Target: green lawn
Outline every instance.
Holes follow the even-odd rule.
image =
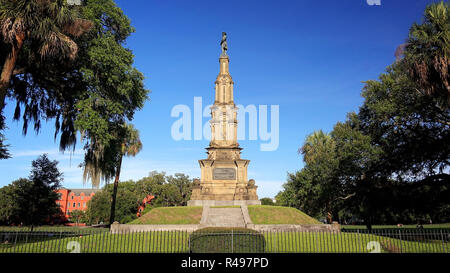
[[[398,225],[373,225],[372,228],[375,229],[414,229],[418,227],[415,225],[404,225],[401,227],[396,226]],[[450,228],[450,223],[443,223],[441,224],[429,224],[423,225],[424,229],[443,229]],[[368,228],[364,225],[341,225],[341,228],[348,229],[366,229]]]
[[[431,241],[415,241],[401,240],[377,235],[357,233],[339,233],[317,232],[284,232],[282,233],[271,233],[265,234],[266,240],[266,252],[283,253],[301,252],[312,253],[368,253],[374,250],[379,243],[381,253],[421,253],[450,252],[450,242],[443,243],[439,240]]]
[[[106,231],[110,229],[106,228],[99,228],[87,227],[65,226],[39,226],[33,228],[34,233],[35,232],[46,232],[50,231],[52,232],[56,232],[83,231],[87,231],[91,232],[102,231]],[[20,227],[14,226],[0,226],[0,232],[11,232],[20,231],[22,232],[31,231],[31,227],[27,226]]]
[[[201,207],[159,207],[151,210],[147,213],[127,224],[190,224],[200,224],[203,208]]]
[[[189,233],[177,231],[157,231],[122,234],[111,234],[107,232],[96,233],[91,235],[81,235],[64,238],[59,238],[55,235],[40,239],[24,238],[17,240],[14,244],[14,237],[7,243],[0,244],[0,253],[55,253],[67,253],[73,251],[78,245],[80,253],[122,253],[145,252],[184,253],[189,251]],[[379,244],[381,252],[425,253],[434,252],[450,252],[450,245],[448,241],[444,243],[440,240],[412,241],[395,239],[383,236],[358,233],[301,232],[280,232],[276,233],[264,232],[266,243],[265,252],[270,253],[290,253],[294,252],[303,253],[354,253],[358,252],[367,253],[374,249],[370,247],[369,241],[373,246]]]
[[[253,224],[312,224],[322,224],[319,221],[311,217],[297,209],[289,207],[274,206],[256,205],[248,206],[249,214]]]
[[[39,240],[28,238],[26,240],[22,239],[15,243],[13,238],[8,244],[4,243],[0,245],[0,253],[69,253],[77,250],[81,253],[133,253],[137,252],[150,253],[169,253],[188,252],[188,232],[153,231],[155,232],[146,232],[123,234],[112,234],[108,232],[97,233],[90,235],[81,235],[72,237],[60,238],[56,236],[47,238],[39,238]]]
[[[238,205],[235,205],[231,206],[211,206],[211,208],[240,208],[240,206]]]

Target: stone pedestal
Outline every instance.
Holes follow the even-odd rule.
[[[233,83],[229,70],[229,57],[225,55],[221,55],[219,59],[220,67],[220,71],[215,83],[215,100],[214,104],[211,108],[211,114],[212,118],[210,122],[212,132],[211,141],[207,150],[208,157],[199,161],[201,172],[201,179],[194,181],[194,185],[190,201],[188,202],[188,206],[198,206],[202,205],[215,206],[250,205],[260,204],[256,191],[257,187],[253,179],[248,180],[247,175],[247,168],[251,160],[241,159],[240,155],[242,150],[237,141],[237,108],[234,103],[233,92]]]
[[[242,206],[257,205],[261,205],[261,201],[257,200],[189,200],[187,203],[188,206],[206,206],[210,207],[217,206]]]

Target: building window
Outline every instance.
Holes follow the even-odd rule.
[[[78,205],[79,208],[81,206],[79,202]]]
[[[83,206],[83,208],[86,208],[86,203],[84,201]]]
[[[76,207],[76,203],[74,201],[73,206],[74,209]]]
[[[71,198],[72,201],[74,199],[74,195],[72,193]]]
[[[70,203],[68,203],[67,208],[70,208]]]
[[[84,198],[84,195],[81,195],[81,200],[85,199]]]

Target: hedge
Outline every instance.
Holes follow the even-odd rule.
[[[231,228],[217,227],[215,228],[205,228],[197,230],[189,236],[190,252],[193,253],[264,253],[265,249],[265,239],[263,235],[257,231],[245,228]]]

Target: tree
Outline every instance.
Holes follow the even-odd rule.
[[[321,130],[318,130],[307,136],[306,140],[303,146],[298,150],[299,154],[303,154],[303,160],[308,164],[314,164],[317,160],[321,160],[320,157],[322,154],[322,152],[326,152],[334,149],[334,143],[333,143],[330,135],[325,133]]]
[[[21,197],[26,204],[23,204],[28,207],[27,216],[25,219],[24,224],[39,225],[51,219],[60,212],[59,207],[55,204],[58,199],[56,191],[60,186],[63,179],[63,174],[59,172],[57,167],[58,161],[50,161],[47,155],[43,154],[42,156],[39,156],[36,160],[32,161],[32,169],[29,178],[32,184],[29,192],[27,192]]]
[[[131,26],[129,20],[115,4],[113,0],[99,0],[97,1],[85,1],[83,5],[68,9],[78,14],[81,20],[79,24],[69,24],[68,29],[78,35],[67,35],[77,46],[77,55],[73,60],[59,60],[63,55],[49,56],[42,61],[38,51],[29,47],[35,43],[25,43],[16,63],[17,74],[12,74],[7,94],[10,99],[16,102],[16,108],[13,116],[15,120],[23,120],[23,133],[26,134],[30,123],[34,123],[34,130],[39,133],[41,121],[55,119],[55,140],[59,136],[60,151],[64,151],[70,148],[74,149],[77,142],[77,132],[81,132],[83,147],[88,154],[90,150],[96,151],[96,155],[103,154],[103,148],[109,147],[109,143],[113,138],[114,129],[120,124],[132,120],[135,110],[142,108],[148,92],[143,86],[143,75],[133,67],[133,55],[129,49],[125,48],[125,40],[134,30]],[[37,1],[18,1],[8,0],[12,2],[41,2],[56,5],[66,1]],[[9,46],[2,41],[0,54],[7,52],[2,49]],[[81,35],[81,31],[87,28],[91,30]],[[93,180],[94,187],[98,186]]]
[[[278,204],[285,206],[295,207],[311,216],[321,218],[327,212],[322,199],[322,183],[316,183],[312,178],[312,172],[308,169],[304,168],[297,172],[288,174],[287,182],[283,186],[284,190],[277,195],[276,199]]]
[[[151,194],[156,197],[150,202],[150,207],[171,206],[183,206],[187,201],[183,197],[183,190],[186,196],[191,196],[192,180],[187,175],[179,173],[174,176],[168,176],[163,172],[152,171],[148,176],[136,181],[121,181],[117,190],[117,194],[115,210],[115,221],[122,223],[126,223],[131,221],[136,218],[137,211],[144,198]],[[87,216],[90,223],[105,223],[111,219],[111,211],[112,199],[114,188],[114,184],[107,184],[103,189],[95,194],[88,204]]]
[[[336,145],[330,134],[325,134],[321,129],[311,134],[307,137],[304,145],[298,150],[304,157],[304,161],[307,169],[306,173],[311,174],[309,177],[313,179],[312,183],[314,186],[318,194],[318,201],[325,205],[325,209],[327,213],[327,220],[331,225],[334,204],[334,200],[339,193],[336,173],[338,165],[338,161],[336,153]]]
[[[129,21],[111,1],[104,0],[90,6],[91,13],[97,15],[93,18],[100,37],[93,41],[93,45],[89,52],[90,64],[84,69],[85,75],[84,79],[94,92],[90,94],[75,104],[79,114],[74,122],[74,127],[83,133],[84,146],[86,153],[83,165],[84,171],[84,182],[90,180],[94,187],[98,187],[102,181],[107,183],[115,178],[115,185],[118,185],[123,154],[130,155],[136,154],[142,145],[135,130],[127,124],[127,120],[131,120],[135,111],[142,107],[148,92],[143,86],[143,75],[132,67],[133,59],[131,52],[121,46],[133,30],[130,25]],[[111,221],[114,217],[115,197],[113,197]],[[102,21],[106,10],[111,20]],[[109,24],[105,33],[105,23]],[[112,20],[115,25],[110,25]],[[117,189],[113,194],[115,196]]]
[[[2,0],[0,3],[0,25],[2,30],[0,37],[4,45],[2,45],[2,53],[0,59],[3,60],[0,81],[0,114],[4,107],[7,90],[13,75],[23,74],[24,67],[18,67],[17,62],[23,51],[31,50],[33,54],[40,55],[41,60],[51,57],[56,57],[61,60],[68,59],[73,60],[77,54],[78,46],[69,36],[79,36],[90,28],[90,24],[76,17],[77,15],[74,9],[69,8],[66,1],[56,0],[36,0],[32,1],[20,0]],[[24,48],[25,45],[29,47]]]
[[[334,200],[335,205],[341,209],[341,213],[346,214],[346,212],[351,211],[356,215],[361,216],[370,227],[371,220],[374,214],[373,211],[374,206],[380,207],[381,199],[372,198],[377,184],[387,182],[387,177],[380,175],[378,166],[383,152],[378,146],[372,144],[372,139],[361,131],[360,122],[355,113],[349,113],[345,122],[338,122],[334,127],[331,135],[336,144],[336,153],[338,164],[336,169],[338,185],[335,190],[339,193]]]
[[[167,179],[167,183],[176,186],[181,196],[181,201],[179,205],[184,206],[185,206],[190,199],[191,194],[192,192],[192,188],[193,184],[191,179],[187,175],[180,173],[176,173],[174,177],[172,176],[168,176]]]
[[[81,221],[82,223],[85,217],[85,212],[81,210],[74,210],[70,212],[69,216],[71,221],[73,222],[75,219],[76,227]]]
[[[118,147],[118,159],[116,165],[114,187],[112,197],[111,211],[110,220],[110,224],[114,223],[115,214],[115,210],[117,191],[119,183],[120,174],[122,163],[123,156],[135,156],[142,148],[142,144],[139,137],[139,132],[130,124],[125,124],[122,130],[122,133],[120,147]]]
[[[174,206],[179,206],[184,203],[183,202],[183,198],[179,189],[176,185],[172,184],[165,184],[161,186],[160,186],[158,190],[159,191],[155,193],[156,198],[152,201],[152,206],[163,206],[167,207]]]
[[[14,181],[9,185],[0,189],[0,203],[2,207],[0,210],[0,221],[9,224],[20,224],[34,226],[52,222],[61,218],[61,211],[59,207],[56,203],[58,197],[55,191],[59,187],[62,180],[62,176],[57,167],[58,162],[49,160],[45,153],[32,162],[32,169],[28,179],[22,178]]]
[[[136,188],[136,183],[131,181],[129,182],[121,182],[121,187],[118,188],[116,201],[115,220],[121,223],[127,223],[135,219],[139,204],[142,199],[139,199],[139,194]],[[105,223],[109,222],[111,215],[112,194],[114,185],[108,184],[100,191],[95,194],[88,204],[87,214],[88,222],[92,224]]]
[[[15,199],[17,190],[15,186],[17,182],[13,182],[12,184],[0,188],[0,223],[4,225],[10,225],[19,222],[17,219],[17,215],[18,205]]]
[[[180,173],[176,173],[173,177],[172,175],[168,176],[163,172],[159,173],[153,170],[148,177],[143,178],[136,182],[136,190],[141,193],[140,201],[149,194],[155,196],[150,205],[153,207],[162,206],[184,206],[190,198],[192,191],[193,181],[187,175]]]
[[[275,205],[272,199],[270,198],[261,198],[260,201],[261,201],[261,205],[273,205],[271,206]]]
[[[97,192],[91,199],[88,203],[87,215],[88,219],[88,223],[93,224],[108,223],[110,216],[111,199],[111,195],[107,190],[102,190]]]
[[[424,19],[422,24],[414,23],[410,30],[403,62],[406,62],[406,70],[409,77],[417,86],[417,92],[435,98],[438,106],[444,111],[448,110],[450,103],[450,81],[448,72],[450,51],[450,25],[449,2],[440,1],[442,2],[427,6],[424,13]]]
[[[8,145],[4,143],[5,139],[4,135],[2,132],[5,128],[4,118],[0,113],[0,160],[2,159],[6,159],[11,157],[10,153],[8,151]]]

